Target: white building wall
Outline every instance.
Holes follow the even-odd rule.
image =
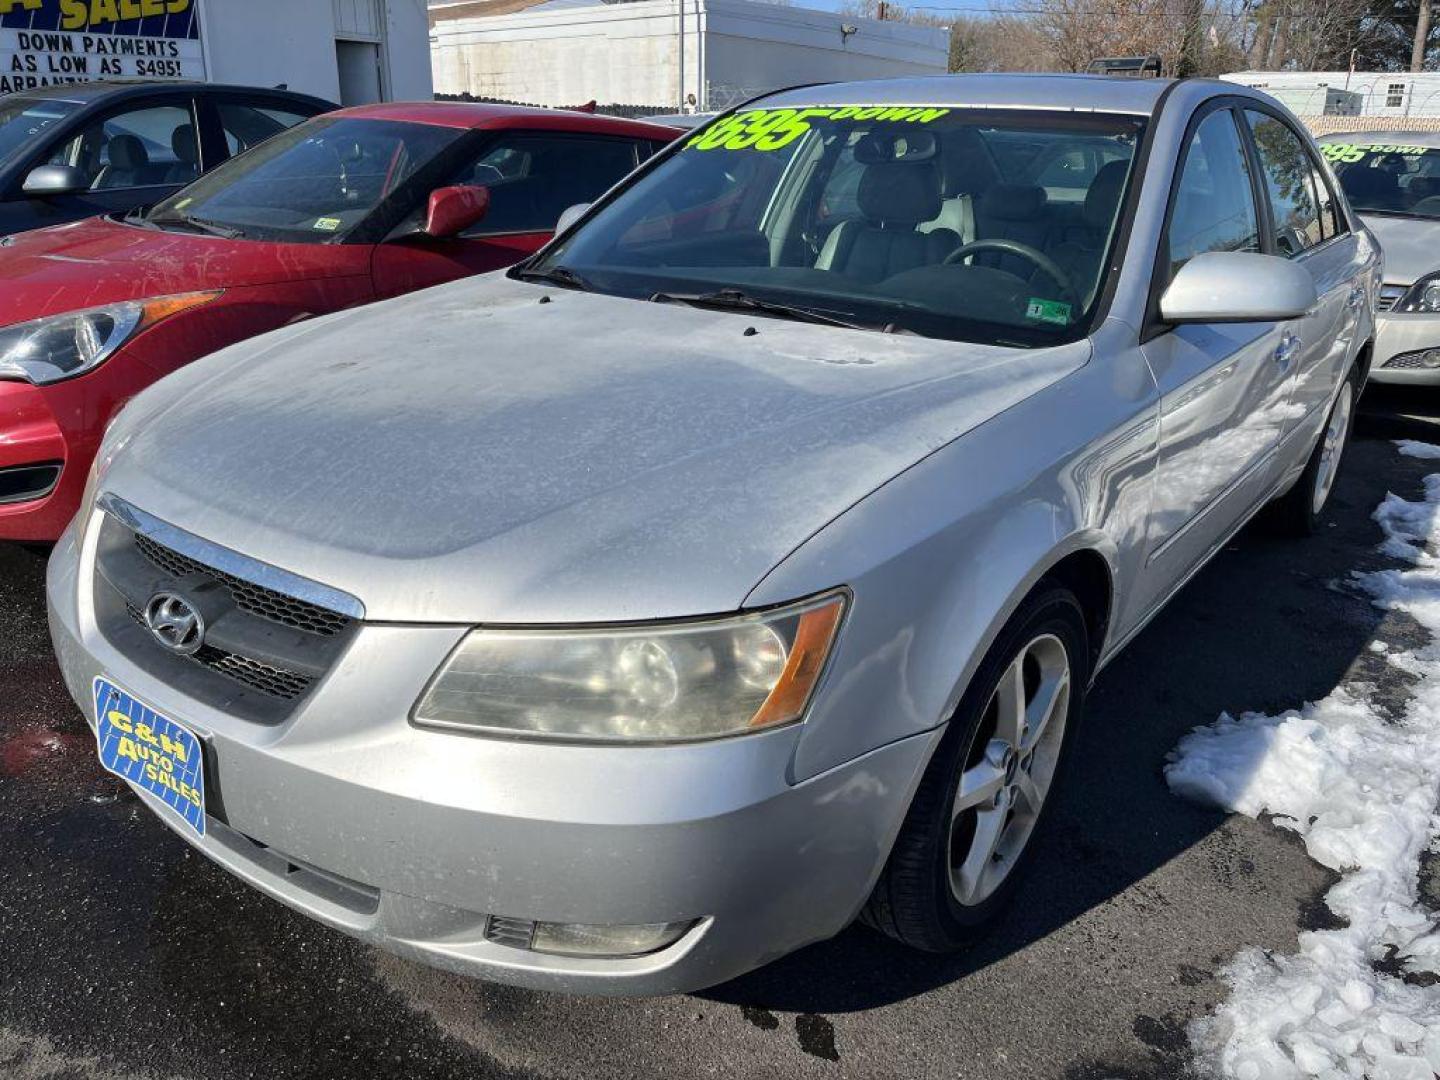
[[[735,98],[801,82],[942,73],[946,66],[949,39],[945,30],[846,17],[831,13],[743,0],[685,0],[683,86],[680,60],[681,18],[677,0],[641,0],[635,3],[573,7],[542,7],[510,15],[440,21],[432,38],[434,84],[440,93],[463,93],[552,106],[574,105],[590,101],[674,107],[691,94],[703,105],[725,107]],[[846,24],[857,27],[853,35],[840,33]]]
[[[291,89],[338,101],[341,92],[334,45],[344,20],[359,20],[348,29],[357,31],[360,22],[374,22],[364,10],[365,0],[200,0],[200,10],[209,81],[266,86],[285,84]],[[426,0],[369,0],[384,11],[383,43],[387,96],[399,101],[432,97]],[[343,5],[354,5],[354,12],[336,10]]]
[[[1376,72],[1286,72],[1244,71],[1223,75],[1223,79],[1270,92],[1283,100],[1293,111],[1303,114],[1322,114],[1328,90],[1347,90],[1358,95],[1360,104],[1359,116],[1402,117],[1440,116],[1440,73]]]

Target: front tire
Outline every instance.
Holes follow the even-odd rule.
[[[1019,607],[975,673],[921,782],[885,868],[862,914],[862,920],[902,943],[929,952],[953,952],[970,944],[1011,899],[1045,817],[1050,795],[1062,775],[1072,735],[1081,714],[1089,673],[1087,632],[1083,612],[1074,594],[1061,587],[1044,584]]]

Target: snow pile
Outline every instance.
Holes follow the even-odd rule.
[[[1415,651],[1374,650],[1418,679],[1403,717],[1387,716],[1357,688],[1338,688],[1323,700],[1279,716],[1227,716],[1182,738],[1165,773],[1174,792],[1252,816],[1268,812],[1278,825],[1299,833],[1313,859],[1345,875],[1325,897],[1329,908],[1349,921],[1345,929],[1303,932],[1295,955],[1269,955],[1257,949],[1244,950],[1222,973],[1234,992],[1214,1016],[1191,1025],[1190,1037],[1203,1070],[1239,1080],[1283,1080],[1309,1076],[1377,1080],[1432,1080],[1440,1071],[1440,983],[1440,938],[1434,918],[1417,900],[1419,858],[1440,833],[1440,648],[1433,643]],[[1382,550],[1410,566],[1354,576],[1382,608],[1408,613],[1440,642],[1440,474],[1427,477],[1424,502],[1412,503],[1389,494],[1374,514],[1387,536]],[[1402,453],[1440,459],[1440,447],[1402,443]]]

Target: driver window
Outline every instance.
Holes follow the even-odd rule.
[[[1209,115],[1199,124],[1189,144],[1171,210],[1167,233],[1171,275],[1197,254],[1213,251],[1260,251],[1258,223],[1248,164],[1232,111],[1223,108]]]
[[[46,163],[76,167],[88,176],[90,190],[97,191],[190,183],[200,174],[200,149],[191,110],[178,104],[135,109],[116,114],[91,125],[57,149]]]

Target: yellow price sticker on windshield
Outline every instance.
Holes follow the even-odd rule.
[[[1421,155],[1427,152],[1428,148],[1414,145],[1388,144],[1373,144],[1325,143],[1320,145],[1321,152],[1329,161],[1349,164],[1361,161],[1369,154],[1395,154],[1405,156]]]
[[[846,106],[796,109],[786,108],[747,110],[719,120],[689,140],[688,147],[699,150],[744,150],[775,151],[791,144],[811,130],[811,121],[819,119],[926,124],[949,114],[949,108],[901,106]]]

